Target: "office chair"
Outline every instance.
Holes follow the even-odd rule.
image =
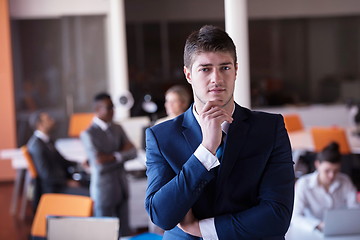
[[[33,183],[34,188],[32,200],[33,202],[33,210],[35,211],[41,195],[41,189],[40,182],[38,178],[38,174],[34,163],[31,154],[30,154],[26,145],[25,145],[20,148],[28,166],[27,168],[23,190],[21,206],[20,213],[20,218],[23,219],[25,218],[26,209],[27,205],[27,194],[32,181]]]
[[[31,229],[31,233],[32,239],[45,239],[47,231],[46,221],[47,215],[63,216],[86,217],[92,216],[92,208],[93,202],[91,198],[86,196],[73,195],[65,194],[51,193],[47,193],[42,195],[33,221]]]
[[[69,137],[79,137],[81,132],[85,130],[91,123],[94,116],[94,113],[73,113],[70,117],[69,123],[68,134]]]
[[[288,132],[290,132],[299,131],[304,129],[303,126],[302,121],[299,115],[297,114],[288,114],[283,116],[284,118],[285,126]]]
[[[331,142],[334,141],[338,143],[340,148],[340,153],[345,155],[351,153],[350,144],[349,146],[348,140],[346,135],[346,131],[342,128],[338,127],[314,127],[311,129],[311,133],[313,140],[314,144],[314,148],[316,152],[319,152]]]

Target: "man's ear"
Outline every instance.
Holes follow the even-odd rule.
[[[183,69],[185,77],[187,80],[190,85],[192,82],[191,77],[191,73],[190,69],[189,69],[185,66],[184,65],[184,69]]]
[[[237,76],[238,67],[238,63],[235,63],[235,76]]]

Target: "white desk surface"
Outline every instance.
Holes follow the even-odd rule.
[[[25,158],[24,158],[21,150],[19,149],[21,148],[18,148],[14,149],[6,149],[0,150],[0,159],[11,159],[11,163],[13,168],[16,169],[25,169],[27,168],[27,164]]]
[[[325,237],[322,233],[318,231],[314,231],[310,232],[307,230],[303,229],[300,227],[296,227],[292,225],[291,225],[285,237],[286,240],[360,240],[360,235],[345,235],[337,236]]]
[[[58,139],[55,143],[55,145],[58,150],[66,159],[77,162],[84,162],[87,158],[85,150],[82,143],[80,139],[76,138],[65,138],[63,139]],[[12,159],[12,167],[15,169],[26,169],[27,165],[26,161],[20,149],[5,149],[0,151],[0,159]],[[138,150],[138,155],[135,159],[125,162],[124,166],[127,171],[140,171],[146,169],[145,162],[145,153],[143,149]]]

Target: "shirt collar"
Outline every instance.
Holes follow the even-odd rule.
[[[323,187],[319,184],[318,179],[318,175],[319,175],[318,171],[314,171],[311,176],[310,179],[309,183],[309,187],[314,189],[315,188]],[[339,187],[340,187],[341,184],[339,179],[337,175],[335,179],[332,183],[329,188],[329,192],[332,193]]]
[[[97,125],[104,131],[105,131],[109,128],[111,124],[108,123],[104,121],[97,117],[94,117],[93,119],[93,123]]]
[[[34,133],[34,135],[43,141],[43,142],[48,143],[50,141],[50,137],[46,134],[43,132],[39,130],[36,130]]]
[[[222,131],[226,133],[227,134],[228,134],[228,130],[230,125],[230,123],[226,121],[224,121],[221,125]],[[195,106],[195,104],[193,104],[192,110],[196,120],[197,120],[198,124],[199,122],[199,115],[196,111]],[[231,114],[232,116],[235,110],[235,104],[234,102],[234,107],[232,112]]]

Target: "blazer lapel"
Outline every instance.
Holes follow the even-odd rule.
[[[243,149],[247,136],[249,128],[249,123],[245,120],[248,118],[248,114],[245,109],[236,104],[235,105],[235,109],[233,119],[235,120],[230,125],[225,145],[224,153],[222,161],[220,166],[219,171],[217,182],[217,195],[216,200],[220,196],[221,190],[223,187],[224,180],[228,177],[232,170],[234,165],[238,159],[239,155]]]
[[[201,129],[198,123],[193,114],[192,109],[192,105],[184,114],[184,118],[182,126],[183,126],[183,134],[185,138],[189,145],[190,151],[194,152],[198,146],[199,146],[202,140],[202,136]]]

